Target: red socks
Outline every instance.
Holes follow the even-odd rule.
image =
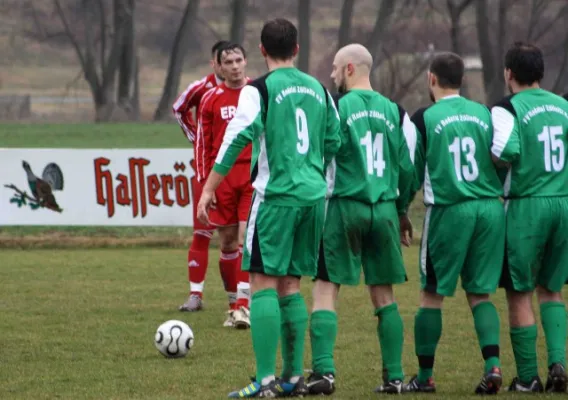
[[[188,252],[188,279],[190,283],[190,290],[192,294],[202,295],[208,263],[208,254],[210,241],[212,236],[212,232],[204,230],[198,230],[193,232],[193,239]]]

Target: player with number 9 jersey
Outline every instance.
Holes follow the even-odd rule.
[[[319,240],[323,229],[324,201],[327,188],[323,163],[332,159],[340,145],[339,130],[339,118],[331,97],[325,88],[314,78],[294,68],[279,68],[258,79],[242,89],[236,114],[229,124],[213,170],[223,175],[227,173],[244,147],[252,140],[253,144],[251,179],[255,192],[248,221],[242,269],[273,276],[314,276],[317,262]]]

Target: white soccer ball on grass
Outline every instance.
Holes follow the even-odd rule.
[[[165,357],[172,358],[178,358],[186,356],[189,351],[192,347],[194,343],[194,335],[192,330],[185,322],[177,320],[169,320],[160,325],[157,330],[155,336],[154,343],[156,347]]]

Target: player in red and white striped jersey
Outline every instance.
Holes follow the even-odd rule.
[[[221,256],[219,263],[220,270],[227,292],[237,291],[237,301],[231,304],[224,326],[241,329],[250,327],[249,310],[250,284],[248,272],[241,269],[242,251],[245,230],[252,199],[253,189],[250,178],[252,147],[250,143],[242,152],[238,158],[235,166],[215,192],[216,203],[209,213],[210,223],[217,227],[220,240]],[[195,156],[199,182],[205,182],[223,143],[226,127],[235,115],[241,90],[249,81],[245,74],[246,54],[242,46],[235,44],[229,44],[219,49],[216,60],[220,63],[225,81],[215,88],[211,89],[203,96],[198,118],[198,127],[195,148]]]
[[[193,200],[192,204],[193,210],[193,236],[188,253],[188,277],[190,284],[190,293],[186,302],[179,307],[179,311],[198,311],[202,309],[202,296],[208,261],[209,244],[215,227],[201,224],[197,218],[197,205],[201,196],[202,186],[195,175],[191,180]],[[229,43],[226,41],[219,41],[213,45],[211,50],[212,58],[210,62],[214,72],[199,80],[192,82],[178,98],[173,106],[173,111],[187,139],[194,145],[197,127],[193,114],[194,110],[197,117],[203,95],[209,90],[223,82],[220,66],[216,60],[217,50]],[[191,166],[196,171],[194,159]],[[236,293],[232,296],[236,299]]]

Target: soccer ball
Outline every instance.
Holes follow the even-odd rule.
[[[169,320],[160,325],[156,331],[154,343],[156,347],[165,357],[172,358],[177,358],[184,357],[190,350],[194,343],[194,335],[192,330],[185,322],[177,320]]]

